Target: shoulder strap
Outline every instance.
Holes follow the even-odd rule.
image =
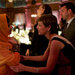
[[[74,64],[75,64],[75,60],[74,62],[75,56],[75,50],[70,44],[66,43],[67,42],[62,39],[58,37],[53,37],[51,41],[53,40],[57,40],[60,41],[66,45],[68,45],[64,48],[67,48],[62,51],[65,56],[69,59],[70,59],[71,63]]]
[[[58,37],[53,37],[51,41],[53,40],[57,40],[62,42],[62,43],[66,45],[67,43],[62,39]]]
[[[75,47],[70,43],[72,42],[68,43],[61,38],[59,37],[54,37],[50,40],[52,41],[53,40],[57,40],[61,42],[65,45],[69,45],[67,44],[71,45],[75,50]]]

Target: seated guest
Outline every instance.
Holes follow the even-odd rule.
[[[58,35],[57,32],[58,34],[58,26],[56,17],[52,15],[45,15],[41,16],[38,20],[38,26],[37,24],[38,34],[40,35],[44,35],[48,40],[49,38],[49,43],[47,48],[44,54],[40,56],[22,56],[24,60],[28,60],[40,62],[38,61],[47,61],[46,66],[42,67],[41,66],[39,67],[34,67],[26,66],[22,64],[20,64],[16,66],[11,67],[11,69],[12,69],[17,72],[21,72],[25,71],[26,74],[25,75],[28,73],[26,72],[31,73],[35,73],[32,75],[37,75],[38,73],[38,75],[42,74],[45,75],[43,74],[48,75],[71,75],[71,71],[72,65],[74,65],[75,62],[73,61],[74,59],[72,58],[75,58],[75,50],[73,46],[67,39],[63,37]]]

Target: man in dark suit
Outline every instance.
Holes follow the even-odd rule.
[[[71,2],[65,2],[61,4],[60,7],[60,14],[62,19],[63,17],[63,20],[66,20],[67,26],[66,23],[64,27],[61,35],[68,39],[73,45],[75,48],[75,14],[74,16],[75,12],[75,5]]]
[[[75,48],[75,5],[74,4],[70,2],[65,2],[67,3],[62,3],[60,6],[60,14],[62,19],[63,17],[63,20],[66,20],[66,23],[62,31],[62,34],[61,35],[68,39],[73,45]],[[72,66],[72,68],[71,75],[75,75],[75,64],[71,64]],[[73,58],[73,60],[74,60],[74,59]]]

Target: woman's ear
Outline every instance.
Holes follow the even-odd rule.
[[[48,31],[50,31],[51,27],[51,25],[48,26]]]

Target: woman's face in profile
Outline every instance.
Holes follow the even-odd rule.
[[[45,9],[44,10],[43,5],[42,5],[38,8],[37,12],[37,16],[40,17],[41,17],[41,16],[43,13]]]
[[[40,22],[39,20],[37,27],[39,36],[40,35],[46,35],[47,31],[48,33],[49,27],[46,27],[41,20]]]

